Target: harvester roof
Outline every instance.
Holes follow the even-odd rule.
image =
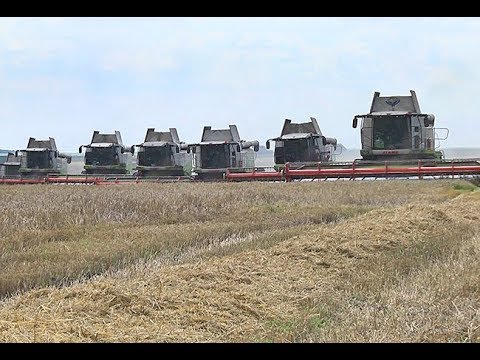
[[[226,144],[231,142],[233,141],[203,141],[198,144],[200,145],[217,145]]]
[[[123,145],[121,135],[119,131],[115,131],[115,133],[113,134],[99,133],[99,131],[94,131],[91,142],[91,145],[96,144],[100,144],[104,143],[113,144]]]
[[[90,144],[90,147],[97,148],[105,148],[112,147],[118,144],[114,143],[110,143],[104,142],[106,143],[94,143]]]
[[[169,128],[169,132],[161,132],[157,131],[153,128],[148,128],[143,145],[146,146],[162,146],[160,145],[146,145],[152,143],[180,143],[180,142],[176,128]]]
[[[38,140],[32,137],[30,137],[27,146],[27,151],[42,151],[51,150],[56,151],[57,149],[56,144],[54,138],[51,138],[51,137],[47,140]]]
[[[285,119],[281,134],[281,138],[285,138],[285,135],[294,134],[317,134],[321,136],[322,133],[317,122],[315,118],[311,117],[310,122],[298,123],[294,123],[289,119]]]
[[[19,156],[14,156],[16,155],[12,153],[8,153],[6,160],[3,164],[9,166],[9,165],[13,166],[20,165],[21,157]]]
[[[220,143],[231,142],[241,142],[241,141],[236,125],[229,125],[229,129],[211,129],[211,126],[205,126],[203,130],[202,138],[201,139],[201,143],[211,143],[216,142]]]
[[[42,152],[52,150],[50,149],[45,147],[43,148],[29,148],[25,149],[25,151],[30,152]]]
[[[170,141],[147,141],[149,142],[145,142],[141,145],[144,147],[159,147],[171,144],[173,143]]]
[[[284,140],[295,139],[302,139],[311,137],[314,134],[310,133],[296,133],[292,134],[287,134],[282,136],[283,141]]]
[[[375,92],[372,101],[369,114],[376,115],[403,115],[409,113],[413,113],[420,114],[421,112],[415,91],[410,90],[411,96],[380,96],[380,92]]]

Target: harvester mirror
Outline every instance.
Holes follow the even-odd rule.
[[[353,118],[352,127],[355,128],[356,128],[358,123],[358,118],[356,117]]]
[[[327,141],[325,136],[321,136],[323,146],[326,146],[327,145]]]
[[[134,155],[135,149],[135,145],[132,145],[130,149],[130,153],[133,155]]]
[[[241,152],[241,148],[240,144],[237,144],[236,147],[237,152]]]
[[[177,144],[175,147],[176,151],[176,153],[180,153],[180,148]]]
[[[434,126],[435,116],[431,114],[428,114],[424,119],[424,125],[425,127]]]
[[[79,152],[81,155],[83,146],[82,144],[79,148]]]
[[[71,157],[69,157],[71,156],[67,157],[67,164],[70,164],[71,162]]]
[[[121,154],[124,154],[125,150],[125,149],[126,148],[122,147],[119,149],[121,150]]]
[[[15,153],[15,157],[18,157],[18,150],[16,150]]]
[[[266,145],[266,149],[270,149],[270,140],[267,140]]]
[[[254,152],[258,152],[259,150],[259,144],[258,143],[254,145]]]

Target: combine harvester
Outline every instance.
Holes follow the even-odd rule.
[[[81,145],[79,148],[79,155],[85,148],[84,165],[83,175],[58,175],[54,173],[50,173],[43,178],[38,179],[39,182],[44,183],[69,184],[113,184],[118,183],[120,178],[128,177],[127,158],[125,147],[123,144],[120,132],[116,131],[112,134],[101,133],[96,130],[93,133],[91,143],[87,145]]]
[[[0,164],[0,175],[2,178],[9,177],[15,177],[19,176],[19,169],[21,164],[21,160],[20,156],[16,157],[14,153],[9,152],[5,161],[3,164]]]
[[[85,147],[85,157],[84,174],[127,174],[127,158],[125,152],[125,148],[123,144],[120,132],[116,130],[114,134],[104,134],[94,130],[91,143],[87,145],[81,145],[79,148],[80,155]]]
[[[356,115],[353,120],[353,128],[357,128],[358,120],[362,120],[361,133],[361,140],[362,148],[360,153],[365,162],[369,160],[378,161],[393,160],[443,159],[442,152],[436,150],[435,140],[443,140],[436,137],[435,115],[421,113],[415,92],[411,90],[409,96],[381,97],[379,92],[375,92],[369,113],[364,115]],[[448,129],[441,128],[447,131],[448,137]]]
[[[215,130],[208,126],[204,126],[201,142],[196,144],[188,144],[187,153],[193,152],[193,165],[192,174],[196,180],[219,180],[223,179],[228,171],[243,172],[254,169],[254,152],[259,151],[259,144],[258,140],[250,141],[241,140],[236,125],[229,125],[229,129],[221,129]],[[253,151],[250,150],[253,146]]]
[[[254,172],[246,174],[227,173],[226,178],[231,181],[254,180],[270,180],[287,181],[309,179],[365,179],[408,178],[412,179],[456,177],[470,177],[480,175],[480,159],[445,159],[442,152],[437,150],[437,141],[446,139],[449,130],[445,128],[434,128],[435,120],[434,115],[422,113],[415,93],[412,89],[409,96],[397,96],[381,97],[379,92],[375,91],[369,113],[364,115],[356,115],[353,120],[353,128],[358,127],[358,121],[361,120],[361,138],[362,148],[360,153],[362,158],[349,163],[331,162],[321,160],[313,164],[309,163],[299,166],[294,162],[286,162],[284,169],[268,173]],[[437,130],[446,130],[446,136],[440,139],[437,135]]]
[[[50,138],[47,140],[40,140],[30,137],[26,149],[16,151],[15,155],[11,154],[8,155],[7,162],[3,164],[3,174],[0,183],[17,184],[32,184],[45,182],[45,177],[50,174],[55,175],[66,174],[66,163],[71,163],[71,156],[58,152],[54,138]]]
[[[306,169],[317,168],[319,163],[332,163],[334,159],[337,142],[336,138],[325,137],[322,133],[316,119],[311,117],[310,122],[298,123],[293,123],[291,119],[286,119],[283,126],[280,137],[269,139],[266,143],[266,148],[270,149],[271,140],[275,142],[274,155],[274,166],[275,172],[269,172],[261,168],[256,168],[249,172],[241,172],[229,170],[226,175],[226,179],[231,181],[246,180],[285,180],[285,173],[286,169]]]
[[[3,173],[0,183],[18,184],[25,183],[124,184],[152,181],[156,182],[167,181],[282,181],[356,179],[391,179],[464,178],[478,180],[480,176],[480,159],[445,159],[442,151],[438,150],[438,142],[448,137],[448,129],[435,127],[435,116],[421,112],[415,92],[411,90],[408,96],[382,96],[375,91],[369,113],[362,115],[354,115],[352,127],[357,128],[360,120],[361,148],[361,158],[350,162],[335,162],[337,139],[323,136],[315,118],[310,118],[310,122],[294,123],[286,118],[280,137],[269,139],[265,145],[269,150],[271,141],[275,141],[274,158],[274,172],[263,168],[255,167],[255,152],[259,150],[259,141],[241,141],[236,125],[230,125],[228,129],[213,130],[209,125],[204,127],[200,143],[187,145],[179,140],[176,129],[171,128],[169,132],[155,132],[153,128],[148,129],[144,143],[132,146],[129,151],[133,154],[138,147],[136,175],[128,175],[126,154],[119,131],[112,134],[102,134],[94,132],[91,144],[80,147],[79,152],[85,147],[85,175],[62,175],[59,159],[69,157],[58,152],[53,139],[46,141],[30,139],[27,149],[18,153],[2,166]],[[18,176],[6,176],[6,170],[19,172]],[[440,130],[446,131],[446,136],[440,139],[436,133]]]
[[[145,179],[153,178],[158,179],[175,179],[179,180],[184,179],[190,179],[191,163],[191,154],[187,153],[188,145],[184,142],[180,141],[176,128],[170,128],[168,132],[156,132],[154,128],[149,128],[146,133],[145,140],[142,144],[131,146],[131,152],[133,156],[137,146],[137,164],[135,176]]]
[[[314,162],[331,162],[337,145],[337,139],[323,136],[318,124],[315,118],[311,117],[310,122],[302,123],[294,123],[289,119],[285,120],[280,137],[267,140],[265,148],[270,149],[270,142],[275,140],[274,160],[276,170],[284,168],[286,163],[295,164],[298,166]]]

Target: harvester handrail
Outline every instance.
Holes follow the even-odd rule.
[[[440,128],[435,127],[434,129],[435,133],[435,140],[446,140],[448,138],[449,134],[449,129],[444,127],[438,127]],[[436,130],[445,130],[446,132],[446,134],[444,138],[442,138],[438,137]]]

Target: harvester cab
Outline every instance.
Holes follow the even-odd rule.
[[[187,152],[193,152],[193,172],[198,179],[220,179],[224,177],[227,169],[234,171],[244,171],[253,170],[255,165],[255,154],[259,149],[259,144],[258,140],[248,141],[241,140],[236,125],[229,125],[229,129],[213,129],[209,126],[204,126],[202,137],[200,143],[188,145]]]
[[[356,115],[353,120],[353,128],[357,127],[359,118],[361,122],[361,155],[364,160],[384,160],[429,159],[442,159],[443,155],[441,151],[436,150],[436,140],[445,140],[448,136],[448,129],[440,128],[446,131],[446,136],[441,139],[436,136],[435,119],[434,115],[421,112],[415,91],[410,90],[410,96],[380,96],[380,92],[375,91],[369,113],[364,115]]]
[[[0,176],[3,177],[11,177],[9,176],[15,177],[19,175],[19,170],[21,163],[21,156],[16,157],[14,153],[8,153],[4,163],[0,165]]]
[[[50,138],[47,140],[40,140],[30,137],[27,146],[26,150],[17,150],[15,154],[15,158],[20,159],[20,166],[18,169],[19,174],[23,176],[40,176],[48,174],[58,174],[66,172],[66,163],[71,163],[71,156],[58,152],[54,138]]]
[[[129,149],[133,156],[136,147],[138,148],[137,153],[137,165],[136,170],[138,176],[184,176],[191,168],[191,154],[187,154],[188,145],[184,142],[180,142],[176,128],[170,128],[168,132],[158,132],[153,128],[148,128],[143,144],[134,145]]]
[[[125,152],[125,148],[123,144],[120,132],[116,131],[112,134],[101,133],[94,130],[91,143],[87,145],[81,145],[79,148],[79,153],[82,153],[82,149],[85,148],[85,164],[83,173],[88,174],[127,174],[127,158]]]
[[[294,123],[289,119],[285,119],[282,131],[280,137],[267,140],[265,148],[270,149],[270,142],[275,140],[274,160],[276,168],[281,168],[287,163],[331,162],[333,161],[334,154],[337,144],[337,139],[323,136],[318,124],[315,118],[311,117],[310,122],[300,123]]]

